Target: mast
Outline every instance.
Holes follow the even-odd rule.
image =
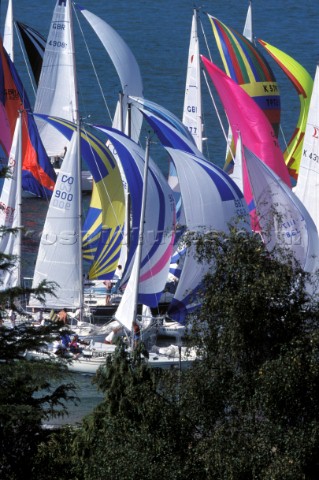
[[[80,306],[79,304],[80,314],[79,318],[82,322],[83,310],[83,292],[84,288],[83,283],[83,266],[82,230],[82,184],[81,161],[81,123],[77,110],[76,114],[77,118],[77,148],[78,156],[77,154],[78,170],[78,179],[77,177],[79,198],[78,207],[78,237],[79,259],[79,288]]]
[[[143,190],[142,195],[141,214],[140,219],[139,232],[138,243],[136,251],[136,257],[134,263],[136,266],[136,275],[135,290],[134,295],[135,295],[133,304],[134,308],[133,323],[137,316],[138,297],[139,291],[139,284],[140,268],[144,236],[145,211],[146,209],[147,187],[147,182],[149,159],[150,139],[148,135],[146,140],[145,157],[144,169],[143,180]]]
[[[17,146],[17,153],[18,151],[17,160],[17,222],[18,230],[17,237],[18,235],[17,246],[18,265],[17,272],[17,286],[21,286],[21,265],[22,243],[22,207],[22,153],[22,112],[20,109],[18,112],[19,130]]]

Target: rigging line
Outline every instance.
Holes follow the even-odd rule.
[[[26,66],[32,90],[33,90],[34,98],[36,98],[36,90],[33,79],[31,73],[30,67],[27,61],[25,51],[23,47],[22,46],[22,42],[18,32],[18,28],[17,27],[16,22],[14,22],[14,26],[15,30],[18,40],[21,51],[23,56],[24,62]]]
[[[206,73],[203,69],[203,75],[208,89],[211,100],[215,109],[216,114],[218,118],[223,134],[226,141],[228,144],[228,137],[226,133],[225,129],[223,125],[222,120],[218,111],[218,109],[213,96],[212,93],[211,89],[208,82]],[[232,151],[230,148],[231,155],[233,160],[234,160],[234,156]]]
[[[110,119],[112,122],[112,116],[109,108],[107,102],[106,98],[104,94],[102,86],[98,76],[97,69],[96,71],[95,65],[86,40],[84,34],[79,18],[78,14],[73,4],[72,3],[75,17],[76,17],[81,34],[87,50],[92,67],[99,87],[104,103],[106,109],[108,113]]]
[[[207,37],[204,29],[203,24],[201,20],[201,18],[199,18],[200,25],[202,33],[205,43],[206,47],[209,57],[209,58],[212,63],[212,60],[213,62],[211,53],[207,39]],[[207,16],[208,16],[207,12],[206,15]]]

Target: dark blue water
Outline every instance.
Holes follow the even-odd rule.
[[[109,23],[127,42],[139,63],[144,84],[144,94],[146,98],[162,105],[181,118],[184,95],[186,67],[192,12],[194,4],[193,0],[164,0],[152,2],[148,0],[110,0],[103,2],[99,0],[82,1],[82,5]],[[319,59],[318,12],[317,3],[309,0],[282,2],[276,0],[260,1],[255,0],[253,4],[254,37],[262,39],[291,55],[298,61],[314,76],[316,65]],[[112,124],[108,110],[113,114],[120,89],[120,84],[116,73],[102,46],[89,25],[80,16],[80,20],[86,41],[82,39],[76,18],[74,22],[75,29],[80,105],[81,116],[94,123]],[[210,24],[203,12],[207,12],[242,33],[249,2],[234,0],[215,0],[204,5],[201,10],[201,16],[214,62],[221,66]],[[24,224],[30,233],[23,248],[24,275],[32,275],[41,225],[44,219],[46,204],[43,200],[34,199],[26,202],[23,208]],[[33,27],[46,36],[48,31],[55,2],[47,0],[39,1],[13,0],[15,18]],[[277,78],[282,96],[282,130],[289,140],[298,116],[299,101],[292,86],[276,64],[267,56]],[[203,85],[204,113],[209,158],[218,165],[223,165],[225,145],[220,126],[206,90]],[[76,421],[94,405],[100,398],[86,377],[79,377],[82,400],[80,407],[72,409],[71,419]],[[20,51],[17,44],[15,62],[33,104],[34,98]],[[160,148],[155,146],[151,152],[153,159],[158,162],[163,172],[167,172],[167,157]],[[104,104],[86,52],[85,41],[88,45],[107,103],[107,108]],[[2,0],[1,26],[3,22],[6,1]],[[202,53],[208,55],[203,42]]]

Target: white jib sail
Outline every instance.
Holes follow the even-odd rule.
[[[54,291],[56,297],[52,295],[46,295],[45,307],[54,308],[81,308],[81,281],[82,283],[80,264],[82,260],[80,256],[79,241],[81,241],[81,232],[79,232],[79,204],[81,197],[78,180],[80,173],[78,157],[78,133],[74,131],[68,150],[61,167],[50,203],[40,242],[33,282],[33,288],[37,287],[42,280],[55,282],[59,285]],[[40,306],[39,302],[33,297],[30,302],[30,306]]]
[[[5,49],[12,61],[14,61],[14,40],[13,33],[14,35],[13,28],[13,11],[12,0],[9,0],[8,3],[7,10],[4,27],[3,44],[3,45]]]

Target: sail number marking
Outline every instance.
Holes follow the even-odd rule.
[[[74,177],[65,174],[61,174],[59,178],[58,188],[55,190],[54,195],[53,206],[62,209],[69,210],[71,207],[71,203],[74,198],[72,191],[74,183]]]
[[[49,43],[50,46],[55,47],[61,48],[65,48],[67,47],[67,43],[65,42],[58,41],[54,40],[50,40]]]

